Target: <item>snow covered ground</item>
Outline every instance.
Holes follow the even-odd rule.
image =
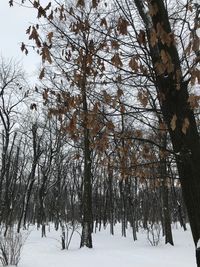
[[[106,230],[93,234],[93,240],[94,248],[90,249],[84,248],[79,250],[80,237],[78,234],[74,236],[69,250],[61,250],[60,239],[60,232],[54,231],[52,226],[50,232],[47,231],[47,238],[41,238],[41,231],[32,230],[27,240],[23,249],[20,262],[18,266],[21,267],[98,267],[177,267],[195,267],[194,247],[190,230],[185,232],[181,229],[173,226],[173,233],[175,246],[165,245],[163,239],[158,246],[154,247],[149,244],[146,233],[144,231],[138,234],[138,241],[133,242],[131,230],[127,230],[127,238],[121,237],[120,224],[115,229],[115,235],[111,236],[109,233],[109,226]]]

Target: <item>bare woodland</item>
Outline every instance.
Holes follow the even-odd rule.
[[[120,0],[106,1],[102,0],[54,1],[44,6],[38,1],[25,0],[22,4],[32,6],[37,12],[37,24],[31,26],[26,30],[30,43],[21,42],[21,50],[28,56],[30,50],[34,50],[37,56],[41,58],[41,68],[38,72],[38,80],[34,88],[30,86],[23,70],[15,61],[0,60],[0,145],[1,149],[0,166],[0,214],[1,236],[5,238],[13,231],[18,234],[32,223],[41,229],[42,238],[46,236],[47,223],[52,222],[57,230],[62,232],[61,241],[62,249],[68,249],[74,232],[80,231],[80,247],[92,247],[92,233],[108,225],[113,236],[115,223],[121,222],[122,235],[126,236],[127,226],[132,226],[133,240],[137,241],[137,233],[140,228],[148,229],[150,243],[157,245],[156,234],[165,236],[165,242],[174,245],[171,224],[178,221],[186,231],[186,222],[190,223],[196,251],[197,266],[200,267],[200,258],[198,244],[200,237],[200,149],[199,136],[200,42],[200,6],[197,1],[187,0],[168,1],[164,0]],[[10,7],[16,4],[9,0]],[[0,241],[1,252],[4,243]],[[3,265],[7,265],[3,256]]]

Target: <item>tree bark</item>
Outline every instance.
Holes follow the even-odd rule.
[[[92,248],[92,197],[92,187],[91,182],[91,154],[89,144],[89,138],[88,134],[89,130],[88,129],[84,129],[84,167],[83,188],[83,211],[82,230],[81,243],[80,247],[82,247],[86,246],[90,248]]]
[[[88,246],[86,247],[91,248],[92,248],[92,193],[91,186],[92,188],[91,181],[91,154],[89,146],[88,128],[83,131],[85,132],[84,137],[84,167],[83,188],[83,211],[82,230],[81,243],[80,247]]]
[[[82,69],[83,73],[82,74],[81,89],[83,105],[83,113],[84,117],[83,126],[84,150],[83,148],[84,156],[84,164],[83,187],[83,208],[82,231],[81,242],[80,247],[88,246],[86,247],[91,248],[92,248],[92,233],[93,229],[92,206],[92,175],[91,168],[92,164],[91,159],[90,136],[90,131],[87,124],[88,124],[88,106],[87,102],[86,83],[87,76],[86,71],[86,57],[82,64]],[[86,55],[87,57],[87,52]]]

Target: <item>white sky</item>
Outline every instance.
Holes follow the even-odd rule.
[[[15,4],[14,7],[9,7],[8,0],[0,0],[0,41],[1,39],[0,46],[0,55],[6,58],[11,59],[11,58],[15,59],[23,64],[25,70],[29,76],[36,75],[37,69],[40,63],[40,58],[34,52],[29,49],[29,53],[27,57],[22,52],[20,48],[21,42],[28,43],[32,43],[28,40],[28,36],[26,34],[26,30],[30,24],[36,22],[36,14],[34,9],[21,7]]]

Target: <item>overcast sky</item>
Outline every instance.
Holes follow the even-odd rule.
[[[37,71],[40,64],[40,60],[39,56],[29,49],[29,53],[28,56],[25,56],[20,49],[21,44],[22,42],[26,43],[32,43],[28,40],[28,36],[26,34],[26,30],[32,23],[36,22],[36,13],[34,9],[30,8],[26,8],[15,4],[14,7],[9,7],[8,0],[0,0],[0,41],[1,39],[0,46],[0,55],[8,59],[13,58],[22,62],[25,70],[30,76],[34,74],[36,76]],[[40,2],[44,5],[48,3],[48,0],[43,0]],[[200,29],[199,34],[200,36]]]
[[[15,5],[13,7],[9,7],[8,0],[0,0],[0,41],[1,39],[0,46],[0,55],[8,59],[13,58],[22,62],[25,70],[29,75],[29,76],[36,72],[37,66],[39,66],[40,59],[34,52],[30,51],[29,55],[25,56],[20,49],[21,42],[27,43],[29,41],[26,34],[26,30],[29,26],[29,25],[35,21],[36,14],[34,10],[30,8],[26,8]]]

